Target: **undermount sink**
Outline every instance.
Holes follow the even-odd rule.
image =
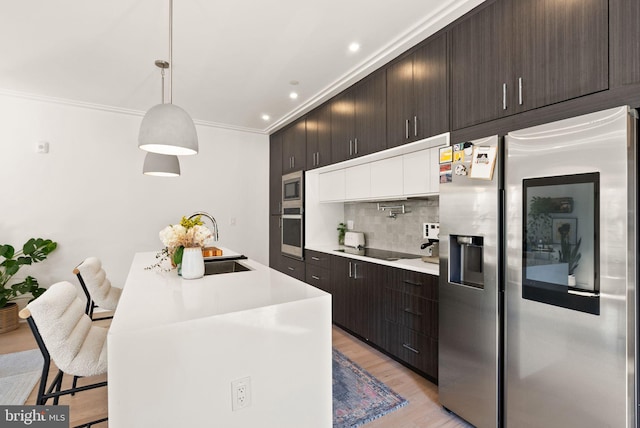
[[[229,273],[248,271],[253,270],[248,267],[234,260],[220,260],[222,261],[205,262],[205,275],[211,275]]]

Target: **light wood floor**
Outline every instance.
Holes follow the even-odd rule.
[[[425,427],[438,428],[471,427],[468,424],[443,410],[438,401],[437,386],[388,357],[334,326],[333,331],[333,346],[384,383],[409,401],[408,405],[367,424],[365,428],[421,428]],[[73,397],[69,396],[62,397],[59,404],[68,404],[70,408],[71,427],[107,416],[107,388],[99,388],[95,390],[80,392]],[[27,324],[22,322],[18,330],[0,335],[0,354],[15,352],[38,348]],[[106,379],[106,376],[79,379],[79,385],[97,382]],[[25,404],[36,404],[37,385]],[[69,376],[65,376],[63,387],[69,387],[71,380]],[[107,428],[108,422],[94,426],[98,428]],[[54,376],[58,369],[52,368],[50,376]],[[108,325],[108,321],[100,321],[104,325]]]

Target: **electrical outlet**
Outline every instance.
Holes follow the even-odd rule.
[[[423,223],[423,239],[439,239],[439,223]]]
[[[235,411],[250,407],[251,403],[251,377],[246,377],[231,382],[232,398],[232,411]]]

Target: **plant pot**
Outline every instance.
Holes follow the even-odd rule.
[[[191,248],[185,248],[182,259],[181,268],[181,274],[183,279],[195,279],[202,278],[204,274],[204,261],[201,248],[199,247],[195,247]]]
[[[11,302],[6,305],[0,309],[0,334],[12,331],[18,328],[19,324],[19,319],[18,315],[19,309],[17,303]]]
[[[572,287],[576,286],[576,280],[575,275],[571,274],[572,275],[568,275],[568,286],[572,286]]]

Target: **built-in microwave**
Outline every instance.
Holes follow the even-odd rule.
[[[282,178],[282,196],[283,208],[288,206],[293,207],[302,206],[303,200],[303,171],[297,171],[292,173],[284,175]]]
[[[304,220],[303,211],[303,172],[299,171],[282,176],[282,202],[281,225],[281,251],[283,255],[299,259],[303,259]]]

